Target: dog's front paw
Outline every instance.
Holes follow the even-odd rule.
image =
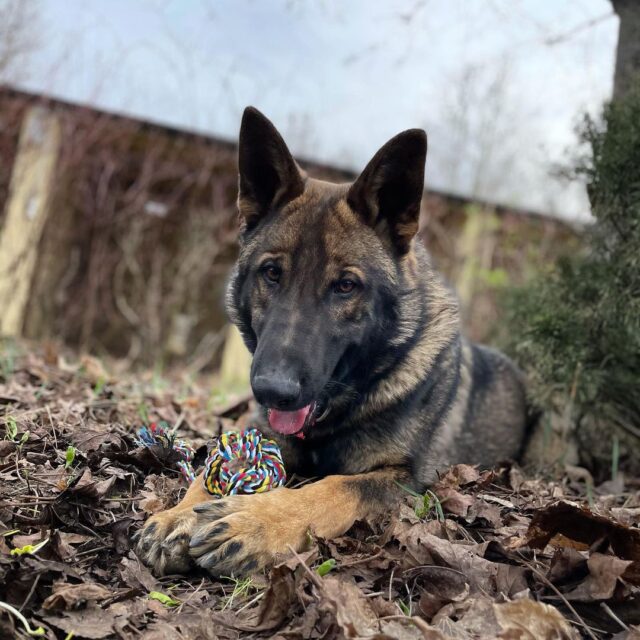
[[[194,509],[197,515],[197,521],[190,545],[190,553],[196,564],[216,576],[249,573],[272,564],[278,557],[290,553],[290,546],[297,550],[303,547],[306,541],[308,527],[293,508],[293,490],[282,488],[267,493],[241,496],[232,496],[216,501],[197,505]]]
[[[192,564],[189,552],[189,544],[196,522],[196,515],[191,509],[183,510],[177,510],[171,509],[152,516],[146,523],[139,536],[136,552],[138,556],[160,576],[173,573],[182,573],[188,570]]]

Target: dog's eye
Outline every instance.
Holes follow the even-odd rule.
[[[343,278],[336,283],[334,287],[334,291],[339,294],[346,295],[352,293],[357,286],[356,282],[352,280],[347,278]]]
[[[278,283],[281,275],[281,270],[277,266],[268,264],[263,267],[262,271],[263,275],[267,282],[273,284]]]

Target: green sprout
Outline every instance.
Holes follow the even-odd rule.
[[[409,487],[396,482],[402,489],[406,491],[416,499],[416,504],[414,508],[415,515],[421,519],[427,519],[434,513],[437,520],[441,522],[445,522],[445,517],[441,501],[433,491],[428,490],[423,494],[418,493]]]
[[[327,575],[336,565],[336,560],[332,558],[325,561],[319,565],[316,569],[316,573],[321,577]]]
[[[222,611],[232,606],[235,599],[248,596],[255,587],[253,580],[251,577],[243,579],[238,579],[231,577],[226,577],[235,584],[231,594],[226,599]]]
[[[67,448],[65,455],[65,465],[64,467],[66,471],[71,467],[74,461],[76,456],[77,450],[74,446],[70,445]]]
[[[93,393],[95,396],[99,396],[101,394],[105,387],[107,383],[107,379],[103,376],[99,376],[95,384],[93,389]]]
[[[156,591],[151,591],[148,595],[149,599],[158,601],[164,605],[168,607],[178,607],[181,603],[180,601],[160,592]]]
[[[5,437],[7,440],[14,441],[17,435],[18,429],[16,421],[13,417],[9,416],[6,420],[5,431],[6,434]]]
[[[19,548],[15,548],[11,550],[10,555],[15,556],[30,555],[34,555],[41,549],[49,542],[49,537],[35,545],[28,544],[24,546]]]
[[[403,601],[398,599],[397,603],[399,607],[405,616],[411,616],[411,612],[410,607]]]
[[[41,637],[45,636],[46,632],[44,628],[40,626],[34,629],[30,625],[27,619],[16,609],[10,605],[4,602],[0,602],[0,609],[4,609],[18,619],[22,624],[27,634],[34,637]]]

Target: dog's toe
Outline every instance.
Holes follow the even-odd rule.
[[[305,527],[297,520],[286,516],[288,509],[283,508],[282,500],[290,499],[292,495],[285,490],[280,489],[272,492],[247,496],[233,496],[195,507],[197,519],[190,543],[190,554],[196,564],[216,576],[240,575],[250,573],[268,566],[278,558],[289,553],[290,547],[299,548],[304,540]]]
[[[209,505],[198,507],[196,526],[190,542],[190,554],[197,565],[216,576],[242,575],[263,568],[274,560],[270,548],[261,532],[263,527],[260,519],[255,517],[255,511],[245,508],[255,503],[244,499],[228,498]],[[255,496],[248,499],[255,501]]]
[[[136,551],[139,557],[159,575],[186,572],[192,564],[189,552],[189,544],[196,520],[195,514],[189,510],[175,512],[170,510],[156,515],[151,518],[139,534]]]

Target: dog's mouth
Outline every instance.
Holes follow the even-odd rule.
[[[277,432],[284,435],[293,435],[300,438],[305,438],[305,431],[316,423],[322,421],[327,415],[329,411],[328,404],[316,401],[305,406],[295,411],[284,411],[273,409],[268,409],[268,417],[269,423],[272,429]]]

